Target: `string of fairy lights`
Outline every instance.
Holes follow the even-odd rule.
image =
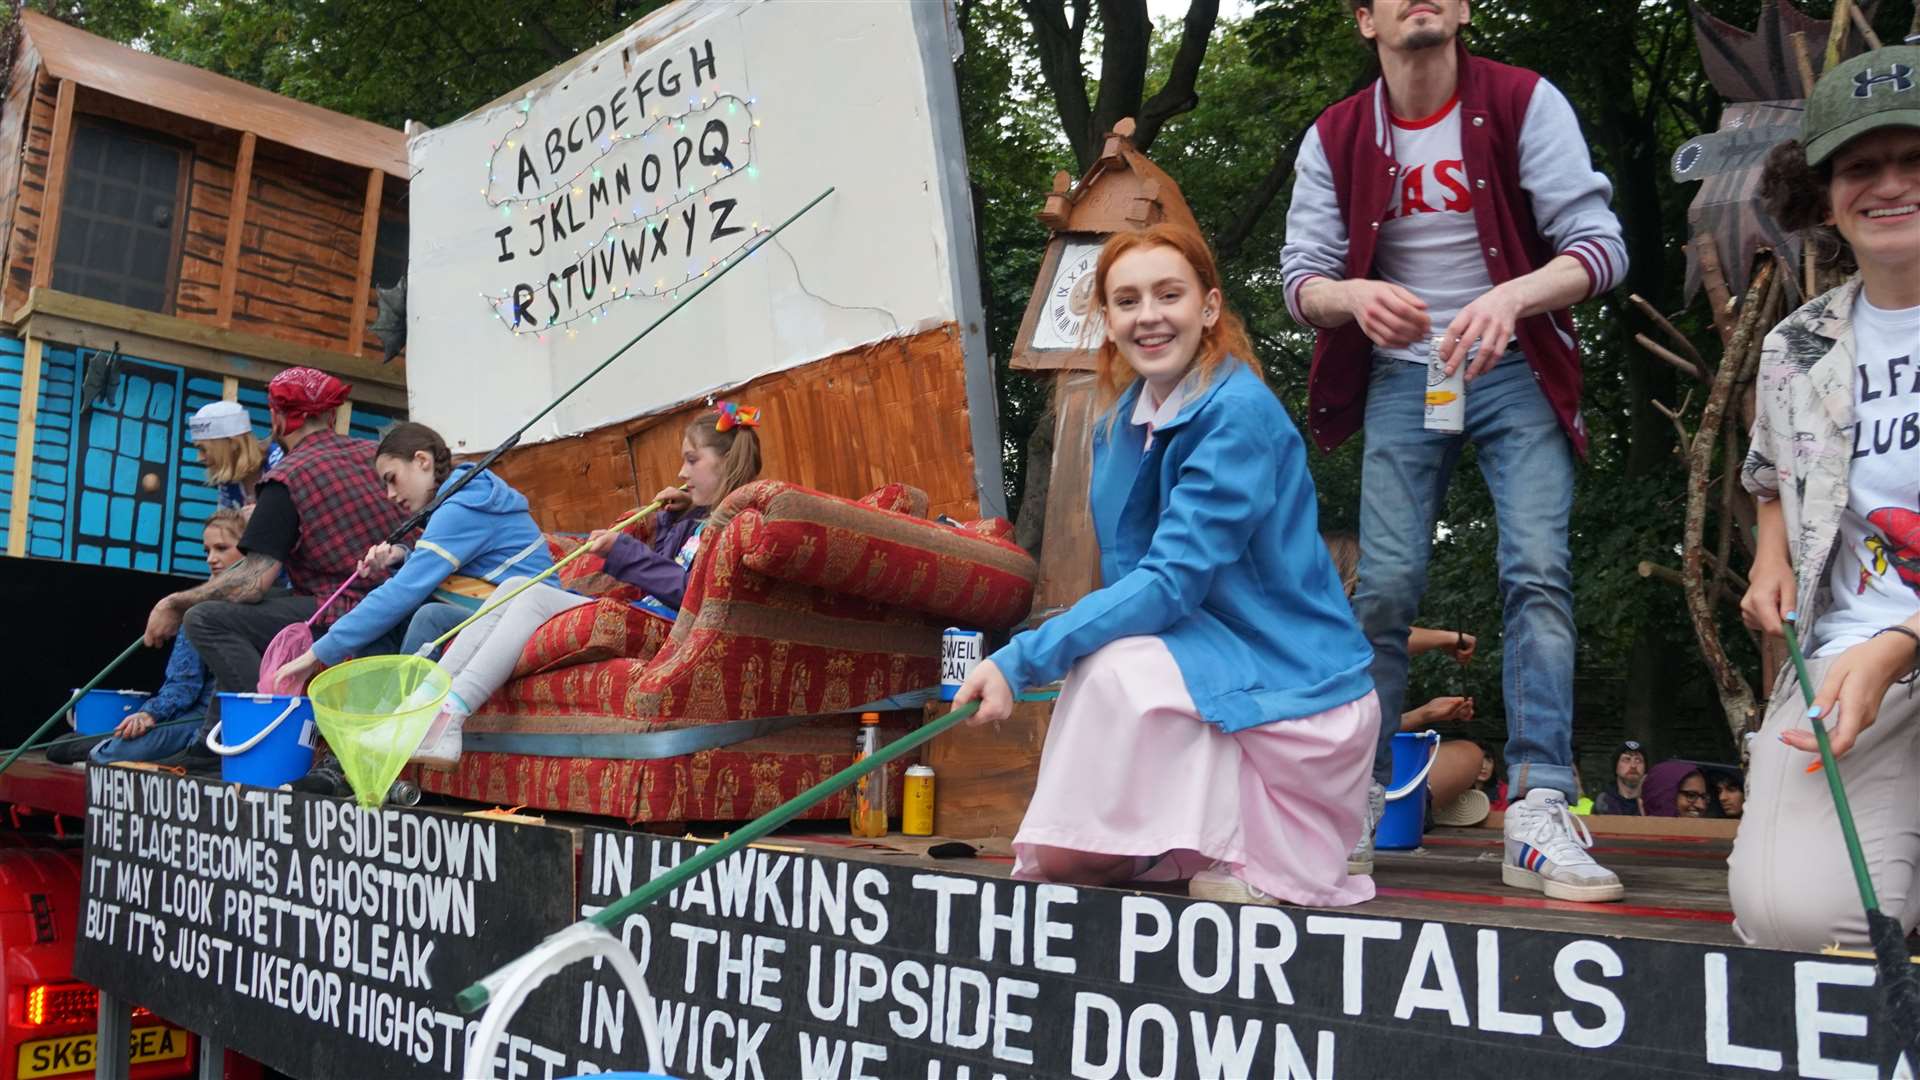
[[[549,229],[548,218],[566,198],[601,192],[614,216],[591,242],[573,250],[563,265],[587,266],[603,247],[612,252],[627,234],[638,236],[640,248],[672,225],[675,215],[698,195],[711,208],[714,184],[742,173],[748,181],[758,180],[753,133],[762,123],[753,111],[758,98],[718,92],[687,97],[685,111],[670,114],[655,104],[643,129],[605,132],[590,141],[596,151],[563,183],[549,177],[534,194],[500,193],[501,154],[507,153],[516,186],[522,134],[531,119],[534,102],[531,91],[513,106],[517,116],[513,127],[492,143],[487,162],[487,185],[480,191],[489,206],[499,207],[503,220],[522,220],[536,228]],[[580,319],[596,325],[616,301],[665,296],[678,300],[678,288],[712,273],[734,255],[758,250],[754,242],[767,230],[755,219],[734,224],[746,228],[740,243],[726,254],[710,256],[703,267],[696,258],[687,261],[684,276],[655,278],[650,286],[600,284],[609,290],[606,300],[563,317],[560,308],[529,330],[513,284],[507,283],[500,294],[480,293],[492,316],[516,334],[533,334],[543,344],[554,330],[575,338]],[[638,198],[629,205],[604,194],[608,183],[618,184],[622,170],[638,164],[644,182],[646,161],[653,159],[663,177],[669,165],[652,151],[696,130],[689,153],[711,157],[713,150],[704,143],[709,120],[743,115],[746,122],[737,139],[729,122],[717,164],[698,164],[690,178],[676,168],[675,181],[690,180],[688,184],[645,193],[629,181],[626,189],[655,197],[651,211]],[[609,159],[635,145],[646,152],[616,167]],[[526,283],[538,297],[552,286],[545,280]],[[539,256],[545,261],[560,252],[548,247]],[[579,235],[592,230],[584,227],[568,235]]]

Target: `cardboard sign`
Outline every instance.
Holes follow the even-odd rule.
[[[457,991],[568,922],[573,905],[573,840],[565,830],[408,809],[361,810],[348,801],[115,767],[89,767],[84,896],[74,960],[74,975],[293,1076],[437,1077],[470,1075],[466,1060],[468,1020],[451,1004]]]
[[[619,932],[646,970],[668,1073],[681,1077],[913,1078],[917,1080],[990,1080],[995,1077],[1307,1078],[1436,1075],[1491,1078],[1740,1075],[1783,1071],[1813,1076],[1912,1075],[1887,1037],[1871,962],[1788,953],[1194,901],[1172,896],[942,874],[934,864],[889,865],[749,849],[623,923]],[[525,1015],[515,1030],[569,1055],[576,1070],[645,1067],[636,1010],[612,973],[581,965],[566,976],[574,991],[549,1030]],[[594,911],[698,849],[691,844],[615,831],[589,830],[582,868],[582,912]]]
[[[722,263],[829,187],[836,192],[552,415],[526,442],[585,432],[886,338],[964,321],[954,282],[976,273],[949,237],[971,236],[970,205],[942,179],[949,162],[936,151],[937,88],[953,93],[951,67],[930,64],[921,37],[944,31],[938,5],[890,3],[777,4],[707,1],[655,11],[601,48],[535,82],[530,90],[412,139],[408,373],[414,419],[433,425],[458,449],[481,450],[516,428],[529,413],[620,347]]]

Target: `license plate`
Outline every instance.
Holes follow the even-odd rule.
[[[96,1035],[90,1033],[24,1043],[18,1048],[17,1075],[22,1080],[38,1077],[57,1076],[93,1070],[95,1066]],[[131,1064],[136,1064],[182,1058],[186,1056],[188,1038],[184,1030],[162,1026],[153,1026],[133,1030],[130,1035]]]

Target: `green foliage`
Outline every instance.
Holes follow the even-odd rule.
[[[1681,296],[1686,207],[1694,192],[1667,180],[1666,156],[1682,139],[1716,126],[1720,104],[1701,71],[1685,0],[1641,0],[1581,5],[1555,0],[1505,0],[1474,6],[1469,45],[1481,54],[1541,71],[1573,101],[1601,169],[1612,178],[1634,268],[1626,289],[1576,311],[1586,356],[1585,409],[1593,450],[1579,480],[1571,529],[1579,638],[1578,739],[1596,757],[1626,728],[1664,752],[1723,757],[1732,754],[1676,587],[1635,573],[1641,560],[1678,565],[1685,488],[1671,425],[1650,404],[1679,404],[1675,376],[1633,343],[1639,316],[1623,305],[1628,290],[1646,297],[1712,355],[1718,350],[1704,313]],[[518,87],[632,23],[660,0],[596,0],[570,5],[464,0],[277,0],[272,4],[235,0],[43,0],[54,14],[103,35],[375,122],[443,124]],[[1189,104],[1159,128],[1149,152],[1177,180],[1202,227],[1221,244],[1229,300],[1248,322],[1271,382],[1294,415],[1303,415],[1312,338],[1285,315],[1278,271],[1293,145],[1321,109],[1363,85],[1373,61],[1353,32],[1348,5],[1330,0],[1260,0],[1250,18],[1216,26]],[[1024,481],[1024,445],[1047,406],[1042,381],[1005,367],[1047,238],[1034,216],[1056,170],[1076,167],[1021,0],[954,0],[965,52],[957,68],[991,348],[996,360],[1009,489],[1016,506]],[[1411,696],[1471,693],[1481,707],[1474,733],[1497,744],[1502,726],[1496,523],[1471,451],[1462,457],[1436,533],[1424,622],[1480,634],[1480,658],[1464,670],[1437,656],[1416,661]],[[1326,528],[1353,529],[1359,495],[1358,440],[1312,461]],[[1153,34],[1145,72],[1084,71],[1089,94],[1107,78],[1160,87],[1174,68],[1181,23],[1165,19]],[[1737,26],[1754,26],[1762,0],[1707,0],[1710,10]],[[1722,638],[1748,671],[1755,670],[1751,646],[1726,607]],[[1103,54],[1097,5],[1091,4],[1082,67],[1095,67]],[[1882,4],[1876,20],[1884,36],[1897,37],[1906,5]],[[1802,9],[1824,17],[1830,0],[1807,0]]]

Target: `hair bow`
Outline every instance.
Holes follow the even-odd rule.
[[[760,411],[758,407],[739,405],[733,402],[722,401],[715,408],[718,417],[715,423],[715,432],[725,432],[736,426],[755,428],[759,425]]]

